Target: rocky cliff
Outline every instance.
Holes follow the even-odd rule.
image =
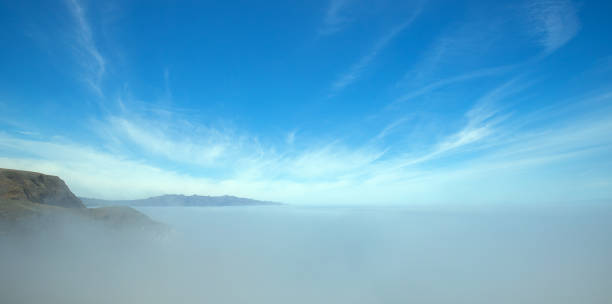
[[[0,168],[0,199],[18,201],[27,201],[40,204],[71,208],[85,208],[81,200],[74,195],[59,177],[33,172],[5,169]]]
[[[46,231],[66,224],[83,223],[100,224],[106,227],[121,230],[135,228],[143,230],[148,229],[162,231],[164,226],[152,220],[145,215],[130,207],[116,207],[86,208],[80,199],[76,197],[59,177],[32,172],[0,168],[0,236],[10,231],[21,230]]]

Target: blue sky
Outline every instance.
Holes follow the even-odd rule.
[[[209,2],[138,1],[3,1],[0,5],[0,166],[45,172],[63,177],[77,195],[104,198],[134,198],[169,193],[213,195],[229,194],[284,202],[321,204],[538,203],[610,201],[612,197],[612,38],[611,2],[607,1],[362,1],[358,0]]]

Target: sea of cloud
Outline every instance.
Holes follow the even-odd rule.
[[[139,232],[112,230],[83,222],[68,221],[52,229],[17,237],[0,236],[0,303],[259,303],[606,303],[610,303],[612,295],[608,285],[612,280],[612,240],[612,213],[609,207],[592,205],[590,207],[578,206],[529,208],[437,207],[297,207],[144,208],[140,210],[171,227],[166,235],[143,234]]]

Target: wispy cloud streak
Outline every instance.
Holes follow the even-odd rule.
[[[351,19],[346,15],[345,10],[354,0],[331,0],[325,14],[323,24],[319,30],[319,35],[331,35],[340,31],[349,23]]]
[[[340,76],[332,85],[330,96],[332,96],[336,94],[359,79],[364,72],[374,59],[386,48],[388,44],[408,27],[417,17],[420,13],[421,9],[419,6],[413,13],[409,19],[396,26],[389,31],[376,42],[369,52],[356,63],[345,73]]]
[[[520,84],[518,78],[514,78],[491,90],[476,101],[474,105],[464,115],[466,121],[462,128],[453,133],[446,136],[441,140],[431,146],[429,151],[424,154],[416,156],[407,156],[399,159],[396,163],[397,167],[407,167],[429,162],[438,158],[442,158],[450,154],[461,154],[463,148],[471,148],[475,150],[486,148],[499,143],[494,140],[490,137],[500,136],[500,125],[509,118],[509,115],[503,111],[504,107],[499,103],[516,94],[527,87],[527,84]]]
[[[551,53],[571,40],[578,32],[580,28],[580,23],[577,14],[576,6],[570,0],[544,0],[530,3],[527,8],[530,24],[533,35],[539,38],[539,42],[544,48],[546,53]]]
[[[90,25],[87,19],[85,10],[79,1],[75,0],[67,0],[66,3],[74,19],[76,25],[75,30],[76,35],[75,39],[77,47],[76,49],[79,55],[80,64],[85,70],[86,77],[85,80],[92,90],[101,96],[103,95],[101,85],[106,69],[106,61],[96,45]]]
[[[48,140],[25,138],[16,134],[0,133],[0,166],[42,171],[65,176],[78,194],[110,197],[139,197],[164,193],[231,194],[291,202],[360,202],[375,198],[379,202],[400,202],[408,198],[441,201],[478,198],[457,195],[449,189],[449,185],[466,189],[478,189],[483,180],[490,183],[503,176],[523,175],[538,176],[547,171],[540,168],[554,164],[571,164],[579,170],[588,169],[592,172],[575,185],[586,187],[609,176],[588,163],[592,157],[606,155],[612,151],[611,124],[612,111],[609,107],[594,116],[589,112],[564,119],[560,128],[532,128],[527,131],[514,128],[515,124],[536,123],[546,117],[546,112],[533,117],[523,116],[518,120],[507,113],[501,103],[516,95],[525,85],[514,79],[483,95],[465,115],[465,125],[429,145],[424,153],[415,156],[404,153],[389,154],[386,147],[374,138],[359,146],[349,146],[338,140],[330,142],[310,140],[306,149],[284,148],[259,142],[247,136],[213,130],[193,132],[194,126],[190,125],[170,127],[126,117],[111,117],[108,122],[119,127],[106,129],[100,136],[119,139],[119,145],[126,149],[99,148],[55,138]],[[220,168],[224,175],[180,173],[178,163],[185,163],[203,173],[212,168]],[[134,145],[161,157],[161,162],[138,153],[129,154]],[[406,121],[398,120],[374,136],[381,137]],[[509,185],[518,189],[533,187],[532,182],[517,182]],[[598,98],[609,100],[612,94],[606,93]],[[552,183],[549,178],[540,178],[539,183]],[[500,193],[492,192],[482,196],[491,198]],[[211,154],[217,144],[224,148]],[[93,126],[103,128],[105,124]]]
[[[490,76],[498,75],[511,70],[514,66],[502,66],[492,68],[476,70],[456,76],[436,81],[420,87],[420,88],[410,91],[397,98],[386,107],[391,108],[405,102],[418,97],[448,86],[455,84]]]

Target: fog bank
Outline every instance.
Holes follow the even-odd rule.
[[[173,230],[165,237],[111,231],[85,223],[68,222],[56,230],[26,237],[0,237],[0,302],[7,303],[283,303],[610,303],[612,296],[609,285],[612,280],[612,212],[607,208],[577,207],[560,212],[525,210],[470,211],[390,207],[279,207],[184,208],[139,208],[157,221],[167,223]]]

